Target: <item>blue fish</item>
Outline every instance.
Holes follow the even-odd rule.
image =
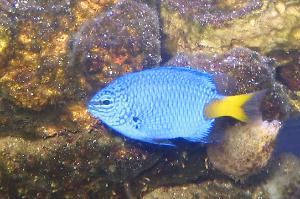
[[[283,122],[283,126],[280,130],[276,140],[274,153],[275,155],[279,155],[282,153],[292,153],[300,158],[300,116],[298,112],[298,115],[294,116]]]
[[[155,144],[166,145],[172,145],[170,139],[181,138],[194,142],[200,142],[205,143],[210,142],[209,135],[217,117],[230,116],[245,122],[259,115],[260,113],[259,104],[265,92],[258,92],[234,96],[223,96],[218,92],[214,74],[210,74],[186,67],[173,67],[160,67],[127,74],[118,78],[106,87],[96,93],[88,103],[88,111],[95,117],[116,131],[130,138]]]

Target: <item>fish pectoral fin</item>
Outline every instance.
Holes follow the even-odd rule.
[[[225,96],[225,97],[221,99],[215,100],[208,104],[205,109],[205,116],[210,119],[211,118],[215,118],[225,116],[229,116],[241,121],[246,122],[253,121],[261,119],[261,115],[260,104],[266,93],[266,90],[262,90],[257,92],[246,94],[231,96]]]

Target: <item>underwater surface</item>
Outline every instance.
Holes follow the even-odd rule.
[[[93,198],[194,199],[240,198],[259,199],[300,199],[300,0],[192,0],[188,1],[182,0],[0,0],[0,198]],[[268,91],[261,104],[262,120],[255,123],[245,123],[229,118],[217,118],[215,130],[220,136],[217,142],[206,144],[179,139],[174,141],[176,147],[161,146],[128,138],[110,128],[88,112],[88,102],[100,90],[122,75],[161,66],[177,66],[188,67],[214,74],[226,74],[226,78],[218,79],[218,92],[224,95],[237,95],[267,89]]]

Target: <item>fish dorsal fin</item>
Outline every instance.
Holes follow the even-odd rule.
[[[153,70],[168,70],[182,72],[187,72],[195,75],[199,77],[199,80],[203,81],[203,85],[207,85],[205,86],[215,89],[216,87],[214,80],[214,79],[213,75],[204,71],[189,67],[175,66],[161,66],[163,67],[158,67]]]

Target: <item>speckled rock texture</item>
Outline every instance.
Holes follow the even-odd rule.
[[[269,91],[263,102],[262,109],[264,117],[269,120],[280,119],[286,119],[292,111],[291,106],[288,102],[289,97],[287,89],[283,86],[275,81],[275,76],[274,63],[270,58],[263,56],[256,52],[246,48],[235,48],[224,54],[213,56],[201,53],[199,54],[186,54],[182,53],[178,54],[168,61],[165,65],[184,66],[193,67],[204,71],[219,74],[222,79],[217,79],[217,86],[220,92],[226,95],[230,95],[247,93],[257,91],[264,89],[268,89]]]
[[[1,198],[5,197],[14,198],[28,197],[32,198],[65,197],[70,198],[79,197],[81,198],[90,195],[110,197],[116,194],[114,190],[121,190],[116,185],[135,177],[148,168],[152,167],[160,158],[160,154],[154,150],[141,149],[127,144],[121,139],[109,134],[101,127],[88,133],[65,132],[61,132],[52,139],[40,140],[29,140],[9,136],[0,139],[0,157],[1,161],[0,174]]]
[[[122,183],[135,177],[155,164],[161,157],[161,153],[153,149],[146,149],[129,143],[114,133],[105,128],[88,114],[86,108],[86,102],[92,89],[90,83],[84,78],[92,77],[95,71],[87,74],[84,69],[87,65],[78,66],[72,64],[75,53],[81,48],[81,53],[88,53],[84,50],[91,50],[89,44],[104,34],[110,37],[110,41],[104,39],[96,46],[103,49],[101,56],[107,57],[117,55],[112,59],[107,60],[109,65],[116,61],[117,66],[98,72],[107,75],[99,79],[102,84],[123,73],[131,70],[127,69],[132,63],[136,66],[133,70],[141,69],[142,64],[153,65],[160,61],[160,50],[157,16],[153,10],[145,4],[139,2],[123,1],[46,1],[8,1],[2,0],[0,4],[1,17],[0,22],[0,167],[0,194],[1,198],[16,198],[63,197],[67,198],[98,197],[117,197],[123,190]],[[106,24],[106,28],[100,29],[94,33],[90,28],[96,23],[100,28]],[[90,40],[85,40],[81,43],[83,35],[90,31]],[[115,16],[114,24],[108,21],[110,14]],[[132,60],[135,56],[136,63],[122,58],[121,55]],[[98,60],[93,61],[100,66],[105,66]],[[120,54],[113,54],[120,50]],[[119,72],[115,74],[116,67]]]
[[[280,0],[276,1],[260,0],[236,1],[199,1],[195,0],[189,1],[179,0],[171,1],[163,1],[161,12],[163,26],[163,30],[166,36],[166,47],[171,53],[182,52],[200,52],[223,53],[235,46],[242,46],[255,49],[262,53],[268,53],[278,49],[285,51],[295,49],[299,49],[299,31],[300,5],[298,1],[290,1]]]
[[[2,13],[0,15],[1,19],[0,20],[0,71],[6,64],[8,60],[10,54],[12,50],[11,39],[12,41],[12,34],[9,27],[8,28],[7,23],[9,23],[9,20],[7,16]]]
[[[115,6],[108,12],[94,18],[81,25],[79,30],[73,39],[71,54],[71,64],[76,70],[82,71],[88,83],[96,85],[97,90],[102,85],[125,73],[140,70],[144,67],[157,65],[161,61],[160,52],[159,25],[158,16],[156,12],[145,4],[138,3],[134,1],[125,1]]]
[[[280,81],[290,89],[294,91],[300,91],[300,53],[295,53],[294,57],[295,58],[285,64],[282,65],[277,68],[277,77],[279,81]]]
[[[288,159],[294,166],[283,160],[279,163],[294,171],[287,174],[283,167],[271,169],[267,166],[272,151],[277,127],[271,128],[274,120],[284,121],[291,115],[300,111],[299,74],[299,47],[300,5],[298,1],[290,0],[234,0],[218,1],[194,0],[190,1],[176,0],[62,0],[0,0],[0,198],[177,198],[259,198],[268,199],[278,193],[287,198],[298,198],[299,180],[295,171],[299,169],[298,158]],[[111,130],[89,115],[86,109],[87,102],[94,93],[122,74],[161,65],[189,66],[219,74],[218,87],[223,94],[234,94],[251,92],[263,89],[270,89],[262,105],[263,119],[268,120],[257,126],[243,125],[239,123],[227,121],[226,126],[232,126],[225,130],[225,143],[211,146],[206,154],[207,145],[176,140],[177,148],[160,147],[128,139]],[[262,170],[266,172],[264,177],[256,173]],[[230,177],[246,182],[233,182]],[[280,182],[275,192],[274,183]]]
[[[257,173],[263,169],[267,164],[272,155],[274,149],[275,141],[281,126],[280,122],[276,121],[270,122],[265,122],[259,121],[253,124],[238,125],[227,128],[224,133],[223,139],[221,143],[213,144],[209,145],[207,149],[208,157],[213,166],[222,172],[232,177],[233,179],[242,180],[246,179],[249,176]]]
[[[182,186],[166,187],[159,188],[145,195],[142,199],[203,199],[222,198],[226,199],[233,198],[241,198],[245,199],[260,198],[266,198],[267,194],[265,191],[260,188],[256,188],[242,189],[237,186],[229,181],[214,180],[198,184],[190,184]]]
[[[295,199],[300,198],[300,175],[299,171],[300,163],[299,158],[291,154],[283,154],[275,164],[274,168],[270,171],[270,174],[263,186],[263,187],[269,194],[270,198],[275,199]]]

